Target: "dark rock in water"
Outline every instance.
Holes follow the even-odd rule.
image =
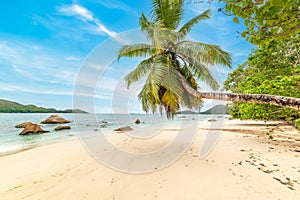
[[[141,123],[139,119],[136,119],[135,124],[140,124]]]
[[[103,128],[107,128],[107,125],[105,124],[101,124],[100,127]]]
[[[55,115],[52,115],[46,119],[41,122],[42,124],[46,124],[61,123],[70,123],[70,121],[65,119],[62,117],[58,115],[54,114]]]
[[[55,131],[58,131],[67,129],[71,129],[71,127],[69,126],[57,126],[55,129]]]
[[[113,130],[116,131],[122,131],[123,132],[130,131],[134,130],[129,126],[124,126],[126,127],[121,127],[117,129]]]
[[[105,124],[109,123],[106,121],[101,121],[101,123]]]
[[[24,128],[29,124],[33,124],[30,122],[26,122],[19,124],[14,127],[16,128]]]
[[[19,135],[35,134],[44,133],[48,132],[50,131],[46,131],[41,128],[40,125],[36,124],[28,123],[27,125]]]
[[[218,120],[215,119],[209,119],[208,122],[214,122]]]

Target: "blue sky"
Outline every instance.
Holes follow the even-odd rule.
[[[91,51],[108,39],[112,38],[121,42],[118,34],[139,28],[138,19],[142,12],[149,16],[151,5],[150,0],[137,1],[127,0],[55,0],[51,1],[29,0],[12,0],[2,2],[0,10],[0,68],[0,98],[19,102],[23,104],[34,104],[40,106],[61,109],[72,108],[72,103],[74,86],[79,72]],[[211,7],[213,15],[211,19],[200,23],[194,27],[189,36],[193,40],[220,45],[223,49],[232,53],[233,57],[233,66],[243,63],[253,47],[235,32],[243,30],[243,26],[232,22],[232,18],[216,12],[220,6],[215,2]],[[135,59],[131,60],[122,59],[120,63],[114,63],[110,66],[106,66],[105,73],[99,78],[97,88],[93,88],[95,92],[95,111],[100,112],[112,112],[112,97],[116,89],[116,85],[122,82],[121,78],[132,69],[139,60]],[[182,21],[186,21],[207,9],[207,5],[201,4],[190,4],[185,6],[185,17]],[[141,107],[136,98],[135,90],[130,97],[128,105],[130,112],[141,112]],[[224,81],[230,69],[220,68],[216,71],[212,71],[220,82]],[[141,38],[131,38],[133,43],[142,39]],[[208,100],[205,106],[208,107],[213,103]],[[95,66],[94,68],[103,70],[103,66]],[[86,79],[87,88],[91,80]],[[82,94],[83,99],[88,95]],[[108,47],[107,52],[111,52]],[[82,106],[83,109],[89,109]],[[113,104],[118,105],[118,102]]]

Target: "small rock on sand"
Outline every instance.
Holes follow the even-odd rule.
[[[115,131],[122,131],[123,132],[130,131],[134,130],[129,126],[124,126],[126,127],[122,127],[115,129],[113,130]]]
[[[214,122],[218,120],[215,119],[209,119],[208,122]]]
[[[55,131],[66,130],[67,129],[71,129],[71,127],[69,126],[57,126],[55,129]]]
[[[300,154],[300,149],[294,149],[294,152],[299,152]]]

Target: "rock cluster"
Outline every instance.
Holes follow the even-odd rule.
[[[19,135],[37,134],[49,132],[41,128],[41,126],[37,124],[35,124],[31,122],[25,122],[15,126],[15,128],[23,128],[23,129]],[[51,116],[41,122],[43,124],[55,124],[60,123],[58,124],[64,123],[68,123],[71,121],[64,119],[64,118],[60,116],[55,114],[56,115],[51,115]],[[67,129],[71,129],[71,127],[69,126],[59,126],[55,128],[55,131],[63,130]]]

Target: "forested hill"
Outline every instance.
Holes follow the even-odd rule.
[[[48,108],[38,107],[34,105],[23,105],[19,103],[11,101],[0,99],[0,113],[87,113],[87,112],[77,109],[58,110],[57,110],[53,108]]]
[[[189,110],[177,112],[176,114],[229,114],[230,107],[229,107],[222,105],[216,105],[211,108],[203,112],[197,112],[189,111]]]
[[[226,106],[222,105],[217,105],[203,112],[200,112],[200,114],[229,114],[229,112],[230,108]]]

